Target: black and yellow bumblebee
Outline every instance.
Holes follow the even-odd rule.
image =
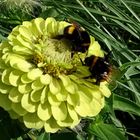
[[[72,23],[72,24],[65,27],[64,30],[63,35],[60,35],[55,38],[63,39],[62,38],[69,40],[72,45],[72,49],[71,47],[72,52],[81,52],[83,53],[87,51],[89,47],[90,43],[90,37],[89,33],[75,22]]]
[[[73,24],[66,27],[65,26],[64,32],[64,36],[71,41],[73,46],[72,51],[78,52],[82,52],[83,53],[87,51],[89,47],[90,43],[90,37],[87,31],[81,27],[76,23],[73,23]]]
[[[109,61],[109,56],[107,55],[103,56],[105,57],[100,57],[93,55],[89,56],[91,57],[86,57],[85,60],[85,65],[89,67],[89,71],[91,72],[91,76],[89,77],[94,78],[95,78],[96,82],[94,83],[98,85],[101,84],[99,83],[105,81],[110,82],[110,79],[112,75],[112,66]]]

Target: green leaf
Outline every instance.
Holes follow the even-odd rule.
[[[127,68],[130,66],[140,66],[140,62],[128,62],[124,64],[119,68],[122,70],[126,69]]]
[[[24,140],[22,139],[24,138],[21,137],[17,138],[17,140]]]
[[[134,88],[134,83],[130,81],[127,82],[129,83],[131,87],[128,86],[118,81],[117,82],[118,84],[129,91],[133,92],[137,99],[139,103],[140,99],[140,98],[138,90],[136,90],[135,86]],[[128,77],[127,74],[126,76]],[[129,77],[129,79],[130,79],[130,78]]]
[[[50,140],[50,134],[45,132],[43,133],[39,136],[38,135],[37,140]]]
[[[79,133],[77,136],[77,140],[85,140]]]
[[[10,30],[6,28],[5,28],[0,25],[0,33],[9,34],[10,32]]]
[[[44,12],[39,15],[44,18],[44,19],[48,17],[54,17],[58,16],[58,11],[57,13],[56,9],[52,8],[50,8],[44,11]]]
[[[89,129],[90,129],[90,132],[96,136],[98,136],[96,137],[100,139],[98,140],[126,140],[125,136],[119,131],[119,129],[114,126],[114,125],[102,123],[95,123],[97,124],[92,124]]]
[[[8,112],[4,111],[1,107],[0,109],[0,139],[3,140],[9,140],[13,139],[11,138],[16,139],[25,133],[23,129],[21,127],[18,121],[16,120],[11,120],[10,116],[9,116]],[[25,129],[26,133],[27,133],[27,132]]]
[[[120,110],[126,112],[132,113],[136,115],[140,116],[140,106],[135,103],[134,102],[130,100],[115,94],[114,97],[114,102],[113,106],[115,110]]]
[[[139,18],[137,14],[136,16],[136,13],[126,4],[124,0],[120,0],[124,5],[132,14],[138,21],[139,22],[140,22],[140,18]]]
[[[61,133],[56,133],[51,136],[51,140],[77,140],[76,135],[74,133],[68,132],[65,132]]]
[[[0,42],[1,42],[6,39],[5,37],[0,34]]]
[[[128,27],[123,24],[121,24],[123,23],[117,20],[112,20],[115,22],[127,31],[129,32],[137,38],[139,39],[139,36],[134,32],[129,28],[131,27]]]

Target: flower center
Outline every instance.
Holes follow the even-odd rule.
[[[74,54],[74,56],[72,56],[72,52],[71,51],[72,45],[69,41],[65,39],[59,39],[61,40],[56,39],[48,38],[42,43],[38,43],[41,45],[41,49],[35,49],[32,57],[31,60],[32,63],[36,65],[34,66],[41,68],[43,72],[43,74],[45,74],[47,73],[55,77],[59,76],[59,74],[63,74],[67,75],[71,74],[76,71],[76,65],[77,61],[80,61],[77,59],[75,59],[75,55],[79,55],[78,54]]]

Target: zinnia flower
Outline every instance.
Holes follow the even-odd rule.
[[[65,40],[54,39],[54,37],[58,35],[62,35],[65,27],[69,25],[69,23],[62,21],[57,21],[53,18],[48,18],[45,20],[41,18],[37,18],[29,22],[29,21],[22,22],[22,25],[15,27],[9,35],[7,40],[1,43],[0,50],[0,106],[10,113],[11,118],[16,119],[21,119],[27,128],[34,128],[39,129],[44,127],[46,132],[55,132],[66,127],[73,128],[80,122],[81,118],[91,116],[96,116],[101,110],[104,106],[104,101],[105,97],[109,97],[111,93],[107,86],[107,82],[103,82],[99,85],[95,85],[83,77],[90,75],[88,67],[82,65],[79,56],[83,58],[83,54],[76,54],[71,58],[71,44]],[[103,52],[100,47],[97,41],[91,36],[91,43],[88,51],[88,55],[92,55],[103,56]]]

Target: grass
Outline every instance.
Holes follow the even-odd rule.
[[[136,139],[140,139],[140,130],[137,129],[140,127],[140,59],[140,12],[140,4],[139,0],[86,0],[70,0],[72,1],[64,0],[41,0],[37,2],[37,4],[26,3],[27,5],[22,7],[18,6],[11,5],[7,8],[8,0],[5,2],[2,0],[0,0],[0,7],[5,7],[5,11],[3,8],[0,8],[0,40],[4,40],[15,26],[19,24],[25,20],[30,20],[36,17],[41,17],[46,18],[51,16],[56,18],[58,20],[62,20],[69,19],[77,22],[85,28],[101,45],[104,50],[108,52],[111,51],[112,53],[111,59],[112,63],[120,72],[113,86],[111,86],[112,92],[111,98],[106,101],[106,105],[100,114],[100,115],[95,118],[87,118],[86,120],[88,125],[87,125],[80,131],[71,130],[64,133],[71,138],[81,140],[91,139],[111,140]],[[28,138],[33,136],[36,137],[39,135],[38,140],[52,139],[64,139],[63,135],[59,134],[51,135],[40,132],[32,131],[26,135]],[[21,133],[15,137],[15,139],[18,137],[25,140],[25,135],[23,138]]]

